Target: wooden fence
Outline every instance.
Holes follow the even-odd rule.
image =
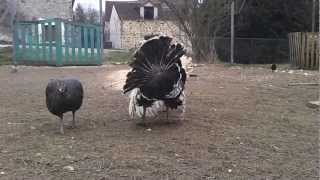
[[[303,69],[307,69],[314,70],[319,69],[319,47],[318,34],[316,33],[300,32],[296,32],[294,33],[289,33],[289,44],[290,54],[289,56],[291,64],[296,67]]]
[[[56,66],[71,65],[100,65],[102,60],[102,52],[100,35],[101,31],[101,26],[98,25],[82,24],[77,23],[60,19],[49,19],[51,20],[31,21],[17,22],[15,25],[15,31],[13,35],[13,41],[14,47],[13,60],[15,64],[38,65],[52,65]]]

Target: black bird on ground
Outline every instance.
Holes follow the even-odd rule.
[[[272,72],[274,72],[277,68],[276,64],[272,64],[271,67]]]
[[[60,133],[64,135],[63,120],[63,114],[69,111],[72,111],[73,117],[72,123],[72,127],[75,127],[75,112],[81,107],[83,99],[83,89],[82,85],[80,81],[75,79],[53,79],[55,80],[50,80],[46,88],[46,102],[48,110],[53,114],[59,117],[60,119]]]
[[[126,83],[123,88],[124,93],[131,91],[129,98],[130,98],[129,107],[129,113],[132,119],[136,116],[142,118],[142,126],[145,122],[145,117],[153,117],[164,111],[167,111],[167,119],[169,109],[176,109],[182,107],[182,114],[184,113],[185,105],[185,96],[184,92],[186,79],[186,73],[182,66],[180,59],[186,52],[183,46],[179,43],[175,44],[172,43],[172,38],[167,36],[152,36],[144,42],[140,48],[134,53],[133,60],[130,65],[132,69],[127,75]]]

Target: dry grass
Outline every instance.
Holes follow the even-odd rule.
[[[11,64],[12,58],[12,48],[10,47],[6,47],[4,48],[0,48],[0,65],[7,65]]]
[[[126,64],[130,62],[131,60],[132,55],[133,51],[121,50],[108,50],[106,54],[105,61],[112,64]]]

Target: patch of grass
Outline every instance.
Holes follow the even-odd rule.
[[[131,60],[133,52],[133,51],[129,50],[131,51],[119,50],[112,50],[108,52],[106,59],[107,62],[114,64],[128,64]]]
[[[3,65],[7,65],[11,64],[12,60],[12,48],[10,47],[6,47],[4,48],[0,48],[0,66]]]

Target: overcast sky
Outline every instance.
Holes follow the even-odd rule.
[[[87,8],[89,7],[97,9],[99,9],[99,0],[75,0],[75,4],[74,9],[79,2],[82,6],[83,4],[83,7]],[[106,0],[109,1],[136,1],[134,0]],[[105,0],[103,0],[104,3]],[[104,12],[104,7],[103,10]]]

